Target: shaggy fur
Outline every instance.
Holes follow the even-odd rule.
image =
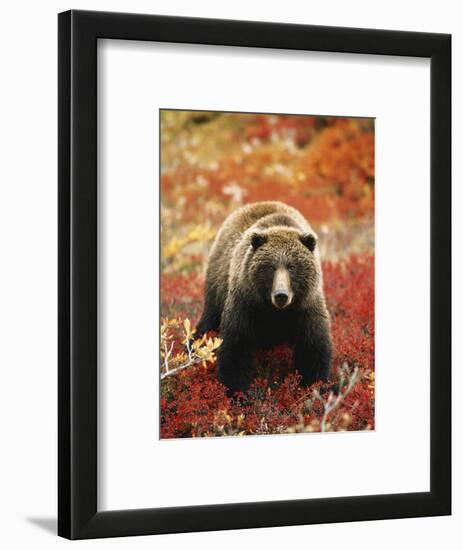
[[[203,313],[197,328],[197,337],[210,330],[218,330],[224,341],[218,351],[218,371],[220,381],[227,386],[230,394],[240,390],[246,390],[252,378],[252,355],[257,349],[266,348],[285,342],[294,348],[295,367],[302,376],[304,385],[308,385],[319,379],[326,380],[329,373],[332,351],[329,316],[323,293],[322,276],[316,235],[308,223],[298,211],[280,202],[261,202],[242,207],[228,217],[218,233],[210,253],[206,275],[205,303]],[[284,268],[288,271],[291,288],[291,302],[281,310],[272,303],[272,288],[275,270]]]

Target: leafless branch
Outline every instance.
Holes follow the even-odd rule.
[[[341,370],[341,376],[339,384],[340,389],[336,398],[331,390],[327,400],[324,404],[324,412],[321,423],[321,431],[326,433],[327,429],[327,420],[328,416],[333,410],[337,408],[350,392],[354,386],[358,376],[358,367],[356,366],[353,371],[349,378],[349,382],[346,391],[342,392],[343,387],[345,378],[345,368]]]

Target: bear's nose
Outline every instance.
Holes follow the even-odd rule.
[[[281,308],[285,306],[287,304],[289,296],[286,290],[276,290],[274,294],[274,300],[277,307]]]

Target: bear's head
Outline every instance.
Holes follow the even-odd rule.
[[[247,269],[248,281],[255,297],[260,303],[279,310],[284,310],[288,308],[296,308],[305,304],[310,297],[315,295],[320,286],[321,276],[316,236],[312,233],[302,233],[296,229],[276,227],[263,231],[254,231],[249,234],[250,254]]]

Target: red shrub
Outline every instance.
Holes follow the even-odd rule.
[[[213,224],[223,221],[224,213],[236,206],[237,192],[239,196],[238,202],[251,202],[280,199],[298,208],[310,221],[320,223],[326,220],[371,217],[374,207],[374,135],[355,119],[320,117],[265,117],[258,118],[246,128],[247,136],[263,138],[264,143],[243,152],[225,156],[211,167],[200,163],[191,164],[185,160],[179,161],[175,168],[163,175],[161,179],[161,190],[164,204],[180,208],[183,221],[197,221],[199,208]],[[267,141],[272,134],[289,134],[302,149],[297,151]]]

